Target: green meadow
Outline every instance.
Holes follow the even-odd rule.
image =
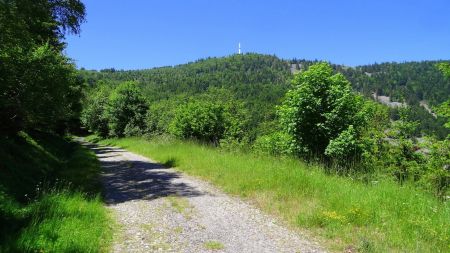
[[[395,182],[387,181],[377,181],[366,183],[346,177],[342,177],[328,174],[319,166],[305,164],[297,159],[262,156],[247,153],[229,152],[192,142],[162,139],[123,138],[101,140],[101,144],[115,145],[148,157],[164,164],[174,166],[178,170],[211,182],[226,192],[243,198],[271,214],[280,217],[294,228],[298,228],[327,245],[331,250],[342,251],[346,249],[353,249],[363,252],[448,252],[450,245],[450,207],[448,202],[441,202],[434,197],[407,184],[402,186]],[[96,140],[95,136],[89,139]]]

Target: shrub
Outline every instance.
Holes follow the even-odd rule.
[[[207,142],[218,144],[219,140],[223,138],[226,128],[224,116],[224,107],[207,101],[206,102],[198,101],[192,101],[184,105],[179,107],[175,114],[175,116],[170,128],[171,133],[180,138],[191,138]]]
[[[182,98],[176,97],[173,99],[164,100],[153,102],[151,103],[147,112],[145,119],[146,129],[146,133],[152,135],[158,135],[165,134],[169,133],[169,127],[171,122],[174,118],[175,112],[179,104],[179,100],[182,100]]]
[[[253,148],[255,152],[260,153],[274,155],[288,155],[292,153],[290,142],[291,144],[291,139],[289,135],[280,131],[278,131],[273,133],[261,136],[256,139]]]
[[[428,142],[426,147],[429,149],[428,159],[426,160],[425,173],[420,182],[428,189],[432,191],[439,197],[443,198],[450,195],[450,140],[438,141],[434,141]]]
[[[241,117],[241,108],[233,103],[217,103],[206,100],[198,100],[193,100],[179,107],[176,111],[172,122],[169,131],[176,136],[180,138],[190,138],[218,145],[220,140],[226,138],[231,138],[240,141],[243,137],[244,133],[243,129],[246,121]]]

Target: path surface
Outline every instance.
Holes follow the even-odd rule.
[[[307,241],[299,234],[283,227],[276,219],[264,214],[250,205],[236,198],[228,196],[209,184],[205,182],[167,168],[144,157],[121,149],[84,143],[96,153],[102,165],[104,171],[102,175],[108,207],[113,210],[120,226],[118,234],[113,247],[113,252],[241,252],[253,252],[258,253],[271,252],[324,252],[317,244]]]

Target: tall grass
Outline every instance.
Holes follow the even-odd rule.
[[[0,175],[0,252],[104,252],[108,251],[112,236],[112,219],[103,204],[100,197],[101,186],[99,179],[100,167],[94,153],[67,139],[42,133],[30,135],[23,133],[17,136],[1,139],[0,152],[0,164],[2,168]]]
[[[22,252],[106,252],[108,249],[108,244],[111,239],[111,223],[103,205],[99,198],[90,198],[80,192],[74,192],[67,190],[57,190],[50,193],[45,194],[29,207],[29,215],[31,219],[28,225],[23,228],[16,242],[15,248]]]
[[[309,166],[296,159],[257,156],[252,154],[231,153],[193,143],[177,141],[146,140],[137,138],[104,140],[100,143],[119,146],[161,162],[175,165],[177,169],[192,175],[208,180],[229,193],[243,197],[270,213],[280,216],[292,226],[304,229],[324,243],[329,249],[340,251],[345,250],[365,252],[450,252],[450,207],[448,202],[444,203],[427,194],[407,185],[401,186],[391,181],[374,181],[367,184],[347,177],[341,177],[325,174],[319,166]]]

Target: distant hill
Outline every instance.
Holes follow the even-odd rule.
[[[420,62],[386,63],[359,66],[355,68],[339,68],[339,71],[343,72],[352,83],[353,87],[357,90],[367,95],[374,93],[378,95],[386,96],[390,97],[392,101],[401,102],[405,102],[410,105],[419,105],[421,101],[433,106],[441,103],[450,98],[450,81],[445,79],[441,72],[436,68],[436,64],[441,61],[424,61]]]
[[[127,71],[111,69],[106,69],[98,71],[80,70],[80,74],[89,85],[93,85],[100,80],[115,84],[123,81],[134,80],[140,83],[147,98],[151,101],[166,100],[178,95],[191,96],[202,94],[212,88],[224,88],[230,91],[236,99],[245,101],[257,121],[274,118],[274,106],[279,103],[285,93],[290,87],[290,81],[295,73],[306,69],[318,61],[300,60],[283,60],[274,56],[250,53],[242,55],[234,55],[218,58],[208,58],[180,65],[141,70],[131,70]],[[415,119],[422,122],[421,130],[441,136],[445,136],[447,132],[441,126],[441,122],[433,117],[430,107],[443,102],[450,97],[450,81],[446,79],[435,66],[439,61],[424,61],[422,62],[386,63],[351,67],[339,65],[333,65],[336,71],[344,74],[352,84],[354,89],[368,97],[379,96],[385,100],[391,100],[395,106],[404,103],[413,106]],[[395,108],[393,115],[395,119]]]
[[[91,84],[99,80],[107,80],[115,82],[119,81],[134,80],[139,81],[148,95],[153,99],[158,99],[165,98],[182,93],[195,94],[204,92],[210,87],[224,87],[233,91],[241,98],[245,98],[255,95],[264,91],[266,86],[275,87],[276,90],[280,89],[281,93],[277,91],[277,98],[288,89],[291,76],[289,69],[289,63],[274,56],[255,54],[246,54],[244,55],[233,55],[228,57],[218,58],[209,58],[196,61],[171,67],[163,67],[143,70],[120,71],[112,69],[108,69],[97,71],[80,71],[87,82]]]

